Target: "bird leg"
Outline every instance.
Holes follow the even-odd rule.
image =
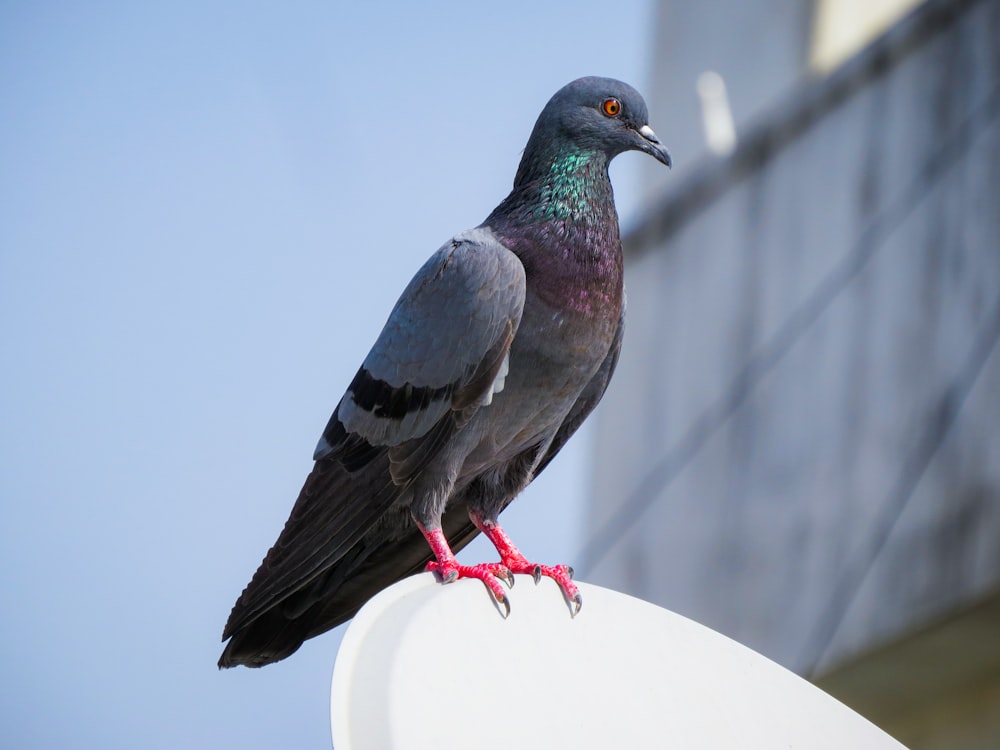
[[[468,514],[476,527],[490,539],[500,555],[502,566],[512,573],[524,573],[533,575],[536,586],[543,576],[551,578],[559,585],[570,609],[571,616],[575,618],[582,606],[582,597],[577,587],[573,582],[573,570],[569,566],[561,564],[553,566],[542,565],[529,562],[514,544],[499,524],[494,520],[487,520],[471,509]]]
[[[490,592],[497,606],[503,605],[505,619],[510,613],[510,605],[508,597],[497,579],[502,579],[512,587],[514,580],[511,571],[502,563],[485,563],[469,566],[458,563],[441,528],[426,528],[418,522],[417,526],[431,547],[436,559],[427,563],[426,570],[438,573],[444,583],[450,583],[460,578],[474,578],[482,581]]]

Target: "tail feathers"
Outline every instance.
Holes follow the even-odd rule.
[[[351,619],[368,600],[381,590],[406,577],[423,571],[432,554],[422,535],[414,526],[402,539],[380,541],[370,538],[361,541],[351,552],[308,585],[287,599],[276,604],[233,632],[218,663],[219,669],[237,666],[260,667],[282,660],[297,651],[304,641],[321,634]],[[464,505],[449,509],[442,520],[444,530],[454,551],[459,551],[475,537],[479,530],[470,522]]]
[[[260,616],[249,625],[231,636],[218,662],[219,669],[229,668],[241,665],[255,668],[264,666],[286,658],[298,650],[306,638],[307,626],[303,620],[289,620],[284,617],[279,608],[273,608]]]
[[[393,484],[389,475],[388,460],[384,453],[353,476],[335,461],[319,461],[307,478],[285,527],[233,607],[224,630],[223,638],[234,635],[275,607],[281,608],[284,601],[307,588],[340,558],[345,556],[400,495],[402,488]]]

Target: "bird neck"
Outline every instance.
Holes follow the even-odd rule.
[[[514,181],[514,188],[505,201],[498,206],[494,214],[502,211],[523,222],[551,221],[593,225],[606,220],[607,208],[614,210],[614,198],[608,173],[608,158],[601,151],[585,151],[575,148],[556,149],[546,154],[538,154],[529,146],[525,151]]]
[[[512,192],[491,216],[506,215],[519,223],[552,222],[594,227],[612,220],[617,228],[617,216],[614,211],[613,193],[608,173],[608,157],[601,151],[590,151],[577,148],[556,148],[540,155],[528,144],[517,172]]]
[[[531,153],[529,144],[517,174],[513,190],[484,223],[523,262],[530,285],[553,307],[571,309],[586,314],[603,314],[606,309],[612,317],[619,315],[622,295],[622,255],[618,219],[607,169],[609,160],[604,153],[575,150],[553,151],[546,159]]]

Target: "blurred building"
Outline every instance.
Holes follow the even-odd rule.
[[[925,3],[786,0],[660,0],[651,121],[679,164],[672,174],[648,172],[652,200],[627,237],[628,328],[619,369],[599,412],[596,468],[581,570],[588,579],[648,599],[713,627],[812,679],[913,748],[1000,748],[1000,286],[1000,0],[929,0]]]

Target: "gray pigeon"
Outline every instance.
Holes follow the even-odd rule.
[[[630,149],[645,152],[670,167],[671,157],[647,123],[647,107],[637,90],[617,80],[587,76],[565,86],[552,97],[537,120],[518,168],[511,193],[479,227],[454,236],[423,265],[403,292],[382,331],[332,415],[314,454],[315,464],[278,539],[235,604],[222,635],[228,642],[218,666],[261,666],[286,658],[308,640],[351,618],[368,599],[390,584],[424,569],[436,571],[445,583],[460,578],[479,578],[508,614],[509,603],[500,579],[512,586],[514,572],[555,579],[575,616],[583,602],[566,565],[542,566],[527,560],[497,523],[500,512],[544,469],[601,399],[617,362],[622,336],[624,307],[622,250],[608,167],[613,157]],[[461,566],[453,556],[481,531],[496,545],[500,562]]]

